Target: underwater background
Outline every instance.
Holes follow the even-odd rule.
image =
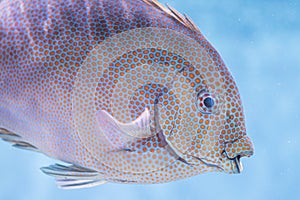
[[[54,179],[42,173],[39,168],[57,162],[39,153],[16,149],[6,142],[0,141],[0,200],[61,200],[65,199],[76,200],[86,199],[91,200],[111,199],[122,200],[166,199],[177,200],[189,199],[258,200],[279,200],[284,199],[293,200],[299,198],[300,176],[300,84],[300,0],[213,0],[207,1],[197,0],[171,1],[161,0],[162,3],[167,3],[181,12],[187,13],[199,27],[201,31],[219,52],[235,78],[241,94],[245,110],[248,134],[254,143],[255,153],[251,158],[242,158],[244,170],[240,175],[230,175],[219,173],[204,174],[180,181],[156,185],[135,185],[107,184],[92,188],[77,190],[61,190],[56,187]]]

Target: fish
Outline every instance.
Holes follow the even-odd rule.
[[[154,184],[170,182],[210,172],[221,172],[238,175],[243,170],[240,158],[253,156],[254,146],[246,131],[245,118],[240,93],[232,75],[219,54],[201,32],[198,26],[186,15],[179,12],[169,5],[164,5],[154,0],[1,0],[0,8],[0,138],[18,148],[39,152],[57,160],[56,164],[40,168],[44,173],[55,178],[57,186],[64,189],[74,189],[94,186],[106,183],[143,184]]]

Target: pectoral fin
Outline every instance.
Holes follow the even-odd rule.
[[[132,122],[126,124],[122,123],[119,122],[118,125],[123,131],[137,138],[143,138],[148,137],[151,135],[150,128],[150,113],[147,107],[145,110],[137,119]]]
[[[144,112],[135,120],[129,123],[124,123],[120,122],[114,118],[114,117],[104,110],[100,111],[97,115],[97,120],[99,127],[105,135],[113,144],[119,146],[117,147],[121,147],[125,144],[139,138],[145,138],[151,136],[150,125],[150,113],[148,109],[146,108]]]

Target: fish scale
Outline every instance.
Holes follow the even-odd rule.
[[[188,16],[182,15],[170,6],[166,7],[154,0],[27,0],[2,0],[0,4],[0,68],[0,137],[20,148],[38,151],[56,159],[71,164],[65,166],[57,165],[41,168],[45,173],[55,177],[59,187],[68,189],[94,186],[105,182],[153,184],[173,181],[208,172],[240,173],[242,169],[240,158],[253,155],[253,145],[246,132],[242,102],[234,79],[218,53],[201,33],[199,29]]]

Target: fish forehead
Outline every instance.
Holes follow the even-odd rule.
[[[152,6],[142,1],[1,1],[1,17],[5,19],[0,26],[2,31],[1,47],[4,51],[1,61],[4,65],[2,76],[1,88],[6,92],[5,99],[18,93],[17,102],[22,101],[22,105],[35,120],[44,124],[50,132],[56,132],[55,138],[50,140],[63,146],[59,139],[64,138],[71,143],[78,144],[74,141],[82,139],[70,125],[74,125],[74,119],[77,124],[86,125],[72,114],[74,107],[74,96],[82,93],[74,93],[80,74],[90,71],[82,66],[91,66],[100,64],[93,61],[95,53],[99,53],[99,45],[123,32],[152,27],[159,27],[158,35],[165,29],[170,29],[182,35],[188,45],[193,40],[201,50],[199,54],[193,54],[195,50],[190,51],[190,56],[185,49],[185,60],[194,59],[195,70],[185,75],[196,74],[193,76],[199,76],[204,68],[209,71],[205,65],[210,64],[219,75],[220,85],[226,85],[224,76],[231,76],[219,55],[198,30],[192,29]],[[82,151],[81,147],[71,144],[71,147],[66,146],[62,157],[65,161],[74,156],[67,152]],[[206,82],[197,83],[195,77],[195,85],[208,85],[216,91],[215,81],[209,81],[209,76],[205,73],[208,77],[202,77]],[[71,159],[77,163],[85,165],[84,157],[78,155]],[[122,55],[131,55],[127,51],[134,52],[136,45],[130,45]],[[102,54],[111,52],[115,47],[111,43]],[[107,161],[106,167],[117,166],[112,161]],[[95,71],[96,76],[103,74],[103,68]],[[143,52],[137,55],[150,56],[150,53]],[[170,49],[161,47],[156,52]],[[45,136],[34,136],[40,139],[45,139]],[[170,160],[168,161],[176,165],[177,161]],[[181,92],[177,92],[176,98],[181,96]],[[130,64],[127,57],[124,64]],[[12,77],[7,75],[10,73],[16,74]],[[68,124],[57,123],[62,120]],[[165,74],[175,73],[175,70],[171,71]],[[206,57],[205,61],[197,60]],[[49,147],[47,151],[55,151]],[[101,89],[108,87],[103,84]],[[169,36],[171,32],[162,35]],[[155,38],[161,40],[161,35]],[[165,41],[173,39],[166,37]],[[157,71],[158,75],[165,73]],[[103,96],[103,102],[108,102]],[[127,120],[133,120],[137,115]],[[176,61],[181,67],[184,65]],[[157,68],[162,67],[158,63]],[[220,92],[224,91],[221,86]],[[96,58],[98,62],[102,59]],[[158,43],[157,48],[162,44]],[[120,118],[121,115],[114,115]],[[144,164],[138,167],[145,167]],[[174,59],[174,55],[169,57]],[[155,77],[155,72],[151,75]],[[104,155],[109,160],[109,156]],[[198,69],[199,74],[195,73]]]

